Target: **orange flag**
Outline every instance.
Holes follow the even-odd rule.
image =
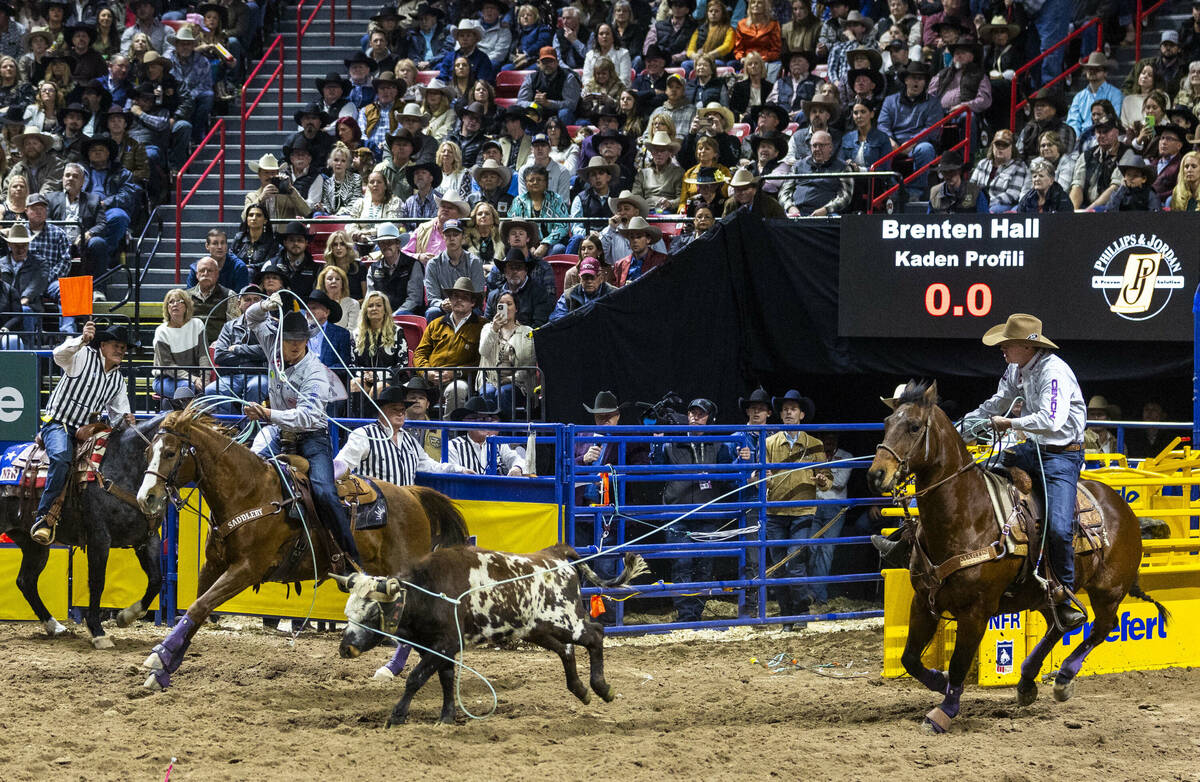
[[[89,276],[59,278],[61,313],[64,317],[91,315],[93,311],[93,278]]]

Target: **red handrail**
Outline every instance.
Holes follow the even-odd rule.
[[[1073,40],[1082,36],[1084,32],[1096,26],[1096,51],[1103,51],[1103,24],[1100,17],[1094,17],[1051,47],[1047,49],[1016,70],[1011,83],[1010,110],[1010,122],[1009,129],[1015,133],[1017,128],[1016,119],[1018,111],[1028,105],[1028,97],[1018,101],[1018,88],[1022,76],[1056,50],[1067,45]],[[1043,85],[1042,89],[1048,88],[1067,78],[1082,67],[1082,60],[1063,70],[1058,76]]]
[[[176,193],[175,282],[177,286],[181,281],[181,256],[182,240],[181,229],[183,210],[216,165],[220,164],[218,198],[218,220],[224,221],[225,160],[226,156],[226,126],[224,118],[219,118],[202,140],[180,170],[176,178]],[[220,143],[215,156],[186,195],[183,195],[183,177],[187,170],[219,131]]]
[[[240,161],[240,170],[239,187],[245,189],[246,145],[247,120],[267,93],[273,82],[278,81],[279,102],[278,109],[278,130],[283,131],[284,80],[283,73],[285,57],[282,35],[277,35],[247,78],[241,90]],[[250,85],[276,49],[278,53],[278,65],[268,78],[256,97],[248,108],[246,102]]]
[[[1137,0],[1136,5],[1136,9],[1134,22],[1135,26],[1135,62],[1142,59],[1141,52],[1143,21],[1165,4],[1168,0],[1159,0],[1147,9],[1143,10],[1143,0]]]
[[[869,196],[868,213],[872,213],[875,207],[882,204],[889,197],[905,185],[934,166],[947,152],[962,149],[964,162],[969,163],[971,155],[972,111],[965,105],[952,111],[941,119],[882,157],[871,166],[870,171],[888,170],[883,167],[894,158],[906,152],[936,132],[940,133],[945,127],[956,122],[961,118],[965,120],[963,139],[935,157],[928,164],[914,171],[897,184],[891,187],[878,197]],[[873,193],[873,182],[869,192]]]
[[[301,84],[303,69],[303,38],[322,6],[329,2],[330,18],[330,46],[335,45],[336,10],[335,5],[331,0],[318,0],[307,20],[301,25],[302,10],[305,0],[299,0],[296,7],[297,50],[296,89],[298,101],[302,100],[302,89]]]

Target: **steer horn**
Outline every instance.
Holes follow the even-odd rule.
[[[338,585],[340,590],[344,592],[350,592],[353,587],[353,580],[357,574],[351,574],[347,576],[331,573],[329,575]]]

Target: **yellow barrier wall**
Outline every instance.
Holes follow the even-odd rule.
[[[521,553],[533,552],[554,544],[558,541],[558,506],[553,504],[517,503],[453,500],[466,519],[470,534],[476,536],[479,547]],[[337,621],[344,620],[345,595],[329,580],[316,589],[315,603],[312,591],[314,582],[302,582],[302,595],[283,584],[263,584],[258,592],[249,588],[220,607],[221,612],[291,617],[305,617]],[[177,604],[181,612],[195,600],[199,570],[203,562],[203,547],[207,539],[207,524],[201,522],[196,506],[200,499],[198,491],[193,489],[182,492],[188,506],[180,513],[179,572]],[[201,505],[202,512],[207,517],[208,507]]]
[[[147,587],[147,578],[132,549],[110,549],[106,572],[105,585],[100,604],[102,607],[123,609],[142,597]],[[73,568],[72,591],[72,605],[87,606],[89,602],[88,577],[88,563],[86,551],[73,548],[71,559]],[[157,610],[159,603],[157,596],[147,610]]]
[[[22,556],[20,549],[12,546],[0,547],[0,620],[37,620],[35,615],[16,585],[16,580]],[[51,547],[47,564],[39,579],[39,593],[48,610],[58,619],[65,620],[67,611],[68,557],[66,547],[56,546]]]

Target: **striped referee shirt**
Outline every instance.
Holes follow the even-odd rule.
[[[397,485],[415,485],[417,471],[434,472],[456,472],[451,464],[436,462],[429,456],[410,432],[400,428],[391,438],[388,426],[376,422],[352,431],[335,460],[344,463],[347,469],[361,476],[384,481]]]
[[[478,474],[486,474],[487,458],[487,442],[476,442],[465,434],[450,440],[448,447],[450,463]],[[506,475],[517,465],[524,474],[526,467],[526,463],[523,454],[508,444],[500,444],[497,448],[498,465],[501,469],[499,474]]]
[[[86,349],[81,337],[71,337],[53,350],[53,359],[64,371],[64,375],[52,391],[43,418],[44,422],[59,421],[71,430],[85,425],[92,414],[106,407],[111,418],[115,419],[131,411],[125,378],[118,367],[105,372],[103,358],[97,349]]]

